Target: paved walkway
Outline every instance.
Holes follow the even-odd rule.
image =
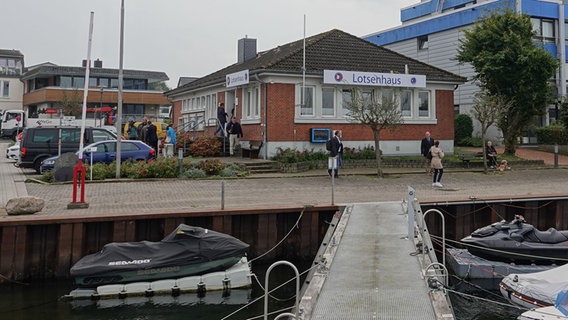
[[[72,198],[72,185],[46,185],[22,182],[25,178],[21,170],[33,171],[15,168],[5,157],[6,140],[0,140],[0,182],[0,222],[12,219],[29,219],[29,216],[7,217],[3,206],[9,198],[28,194],[43,198],[46,202],[45,210],[33,216],[68,217],[79,215],[97,216],[106,215],[175,212],[190,212],[209,210],[233,209],[284,207],[311,205],[341,204],[361,202],[398,201],[404,197],[408,186],[414,187],[420,201],[437,201],[466,200],[473,196],[479,200],[523,196],[550,195],[568,195],[568,168],[528,170],[515,168],[506,172],[497,172],[486,175],[478,172],[446,170],[442,179],[445,189],[435,189],[431,187],[431,177],[416,169],[396,168],[386,169],[387,177],[380,180],[373,176],[374,169],[345,169],[340,172],[341,177],[332,181],[325,170],[312,171],[295,175],[289,174],[255,175],[246,179],[210,180],[183,180],[179,179],[119,182],[88,183],[85,188],[85,198],[89,205],[87,209],[66,209]],[[531,150],[533,156],[539,151]]]

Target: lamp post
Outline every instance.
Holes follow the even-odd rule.
[[[105,86],[103,85],[101,85],[99,86],[100,90],[100,100],[99,115],[99,117],[101,113],[102,115],[102,99],[104,91]],[[95,120],[95,127],[97,127],[97,111],[95,107],[95,112],[94,116]],[[102,124],[100,118],[99,121],[99,127],[102,127]]]

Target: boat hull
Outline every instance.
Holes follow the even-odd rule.
[[[164,266],[153,268],[148,268],[132,270],[119,270],[103,273],[85,276],[75,277],[75,284],[80,287],[95,287],[108,284],[116,284],[146,281],[150,281],[173,278],[178,278],[226,270],[241,260],[240,256],[194,264],[173,266]]]

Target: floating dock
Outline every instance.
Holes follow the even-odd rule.
[[[432,300],[431,291],[437,290],[427,286],[413,239],[408,239],[408,226],[407,215],[400,202],[381,202],[375,203],[350,205],[344,211],[326,251],[322,256],[323,264],[313,277],[304,293],[299,309],[304,319],[421,319],[454,319],[453,312],[447,308],[439,308],[442,303]]]

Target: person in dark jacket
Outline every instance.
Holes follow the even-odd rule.
[[[216,136],[218,132],[221,132],[221,136],[225,136],[225,128],[227,121],[227,114],[225,110],[224,103],[221,102],[218,107],[217,112],[218,125],[217,128],[214,133],[214,136]]]
[[[151,121],[147,121],[147,126],[145,138],[146,138],[145,142],[156,151],[156,156],[158,152],[158,143],[157,128]]]
[[[426,130],[425,135],[426,136],[422,139],[421,144],[421,153],[424,158],[424,163],[425,169],[427,174],[432,174],[431,161],[431,156],[429,156],[429,153],[431,148],[434,144],[434,140],[431,136],[430,132]]]
[[[491,141],[487,141],[485,150],[486,152],[486,157],[489,165],[491,169],[495,169],[497,165],[497,152]]]
[[[243,136],[242,128],[236,117],[232,117],[230,122],[227,126],[227,131],[229,135],[230,149],[230,155],[233,156],[234,152],[234,148],[239,142],[239,138],[242,138]]]
[[[342,151],[342,144],[340,138],[340,130],[334,131],[334,135],[331,139],[331,147],[330,154],[328,160],[328,173],[331,177],[333,171],[334,178],[338,178],[339,164],[339,156]]]

